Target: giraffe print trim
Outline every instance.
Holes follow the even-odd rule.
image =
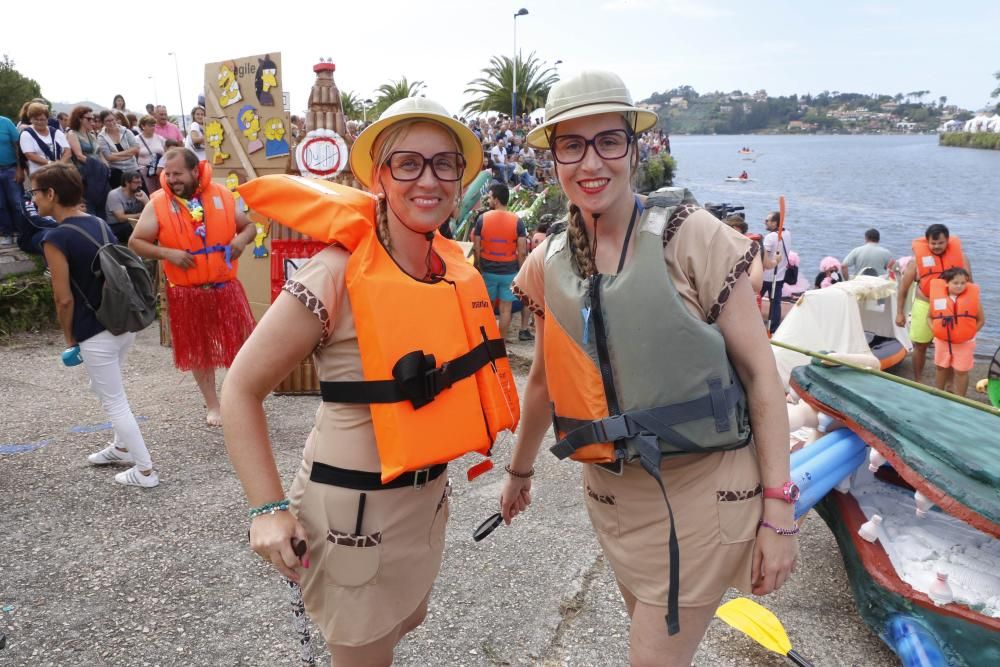
[[[282,289],[298,300],[318,318],[323,328],[323,335],[317,347],[322,347],[330,336],[332,323],[327,309],[320,299],[308,288],[304,285],[293,280],[287,280]]]
[[[676,208],[664,227],[663,238],[664,247],[668,244],[685,220],[693,213],[700,208],[689,205],[683,205]]]
[[[724,282],[723,287],[709,311],[707,315],[707,321],[710,325],[715,322],[721,314],[722,310],[730,295],[733,287],[738,279],[749,270],[754,259],[759,251],[759,244],[752,243],[742,258],[736,263],[727,276]]]
[[[717,491],[717,502],[735,502],[747,500],[754,498],[762,493],[762,487],[759,483],[753,490],[731,491]]]
[[[544,318],[544,310],[530,298],[527,294],[522,291],[516,283],[512,283],[512,292],[522,303],[526,307],[535,315],[538,317]]]
[[[378,546],[382,540],[382,532],[377,532],[370,535],[354,535],[330,529],[327,536],[327,541],[333,544],[343,546],[358,548],[368,548]]]
[[[616,505],[616,501],[615,496],[611,495],[601,495],[594,492],[588,485],[587,488],[587,495],[591,498],[600,503],[613,506]]]

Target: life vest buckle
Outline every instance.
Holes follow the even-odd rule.
[[[425,353],[421,350],[416,350],[405,355],[398,360],[393,369],[393,376],[405,397],[410,401],[414,408],[418,409],[432,402],[437,395],[452,386],[453,380],[448,372],[448,363],[443,364],[440,368],[436,367],[436,359],[434,355]]]

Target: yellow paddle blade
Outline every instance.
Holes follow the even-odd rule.
[[[719,607],[716,612],[716,616],[729,625],[746,634],[770,651],[783,655],[787,655],[791,649],[791,643],[782,625],[778,619],[770,610],[747,598],[736,598]]]

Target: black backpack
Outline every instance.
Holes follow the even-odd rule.
[[[118,335],[128,332],[138,332],[145,328],[156,318],[156,297],[151,277],[143,262],[131,249],[113,242],[106,224],[101,221],[100,226],[104,243],[99,242],[86,230],[71,224],[64,224],[59,227],[72,229],[84,236],[99,248],[93,262],[100,264],[96,269],[93,263],[91,269],[102,283],[102,299],[100,307],[95,310],[89,302],[80,287],[73,282],[88,308],[94,312],[97,319],[111,334]]]

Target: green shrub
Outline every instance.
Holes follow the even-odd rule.
[[[676,169],[676,162],[669,154],[662,153],[650,156],[648,160],[639,165],[636,178],[637,189],[641,192],[649,192],[664,187],[672,185]]]
[[[17,332],[38,330],[57,326],[50,279],[39,272],[32,273],[10,276],[0,281],[0,337],[5,337]]]
[[[958,147],[968,147],[986,149],[1000,150],[1000,133],[990,133],[980,132],[976,133],[964,132],[953,132],[939,135],[939,144],[943,146]]]

